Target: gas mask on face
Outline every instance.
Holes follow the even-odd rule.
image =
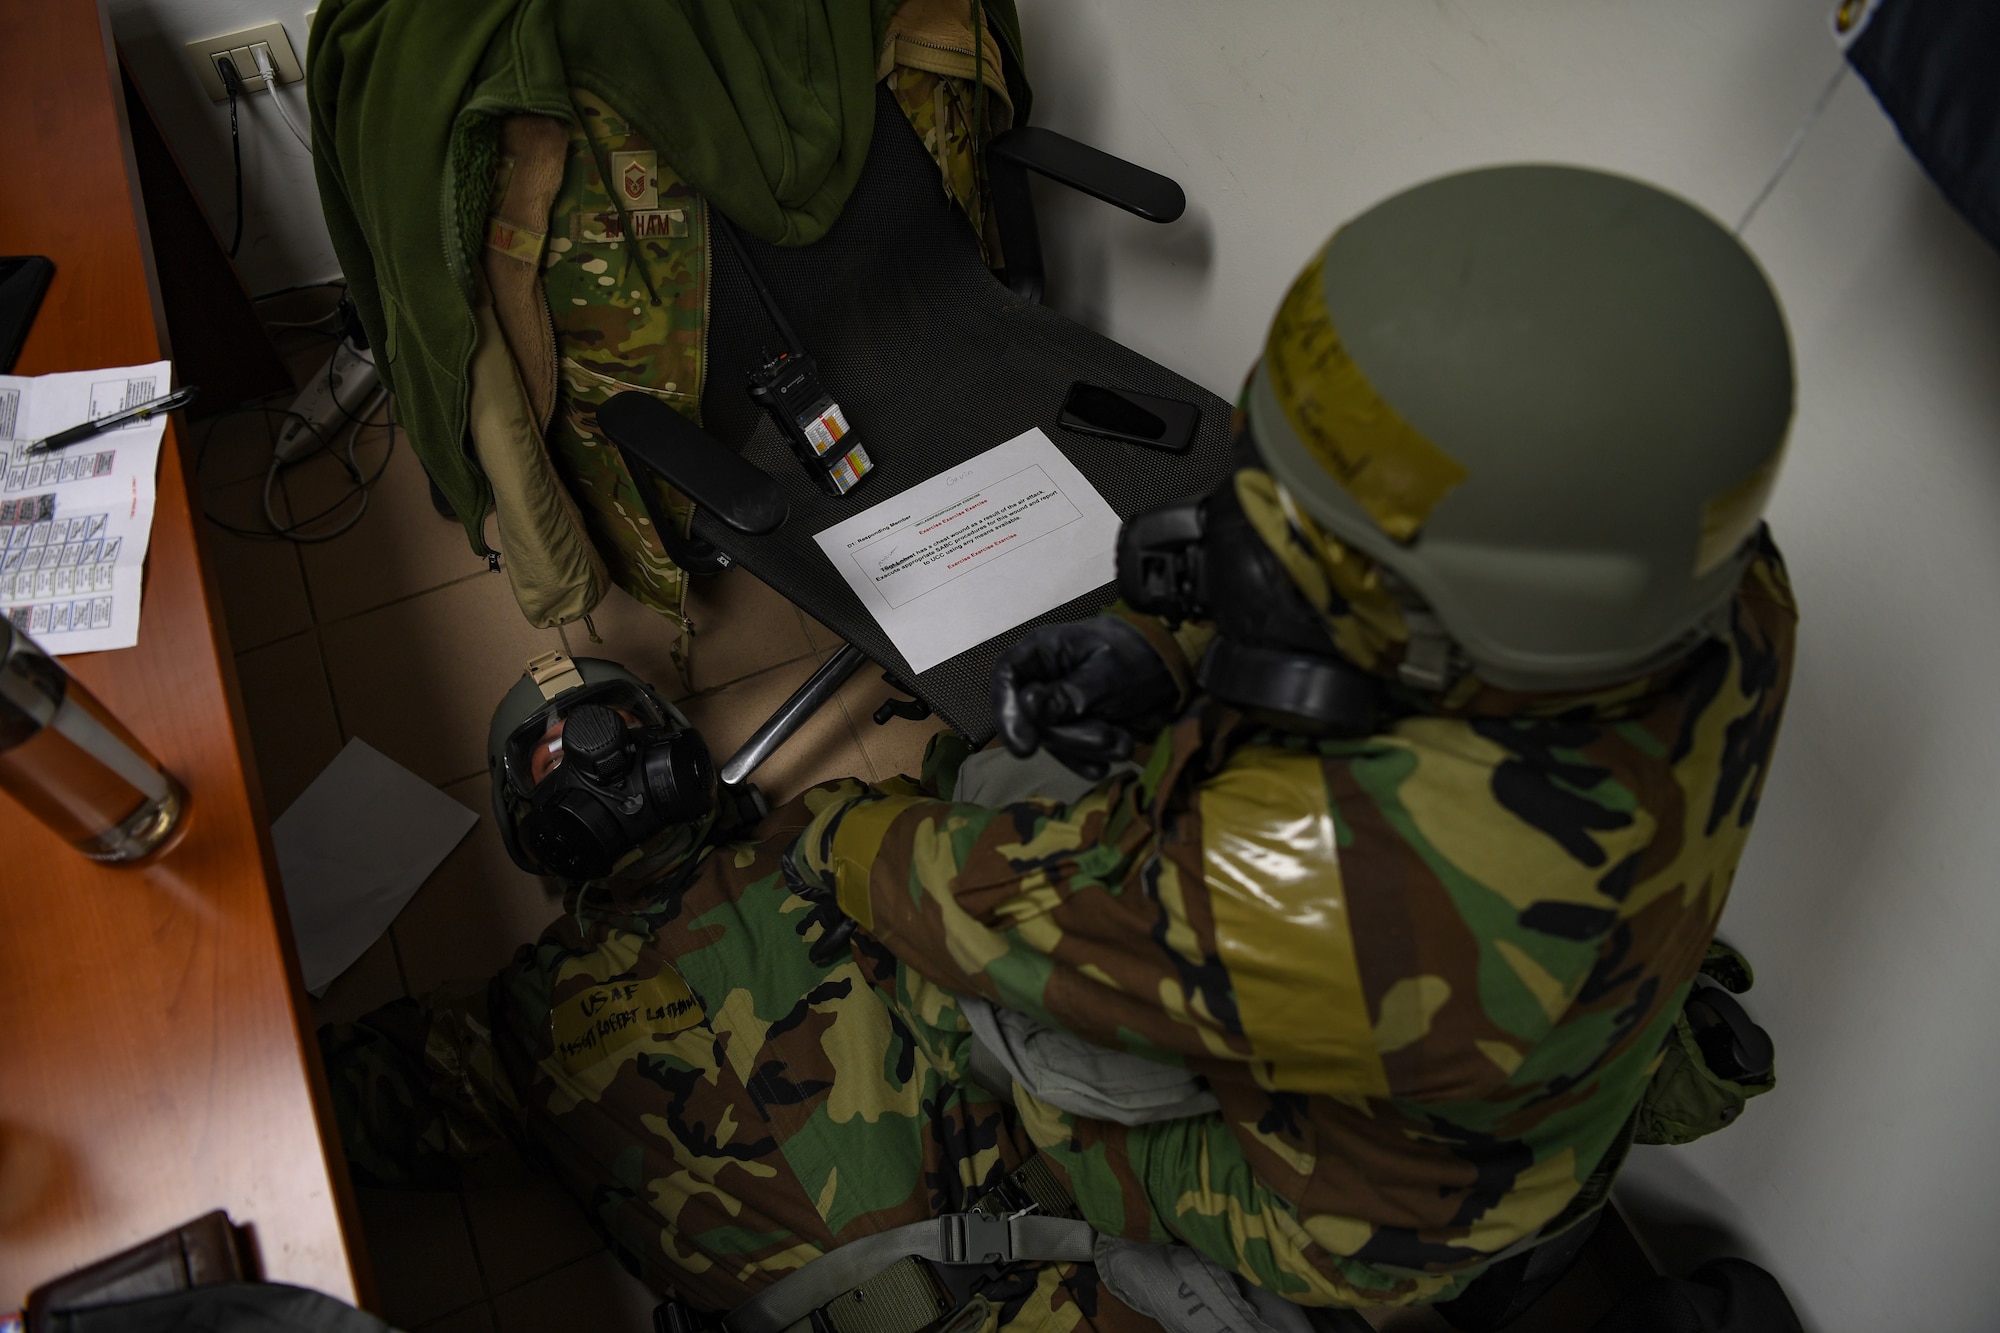
[[[497,815],[511,857],[529,871],[578,881],[608,875],[625,855],[672,827],[700,822],[716,808],[715,769],[702,737],[645,684],[612,663],[553,654],[536,660],[496,713],[490,759]]]
[[[1119,592],[1128,605],[1176,624],[1186,620],[1212,620],[1218,634],[1200,664],[1197,679],[1205,693],[1286,729],[1313,735],[1360,735],[1375,730],[1383,704],[1383,683],[1340,658],[1321,614],[1306,600],[1244,512],[1231,476],[1205,497],[1138,514],[1123,524],[1116,549]]]

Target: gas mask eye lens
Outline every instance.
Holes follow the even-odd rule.
[[[611,709],[597,704],[585,704],[572,709],[565,718],[562,739],[564,762],[598,782],[613,782],[628,769],[631,759],[625,722]]]

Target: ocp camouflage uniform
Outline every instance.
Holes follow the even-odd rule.
[[[542,283],[557,346],[559,381],[556,409],[545,436],[550,455],[582,513],[590,536],[616,582],[636,599],[677,620],[683,614],[686,578],[665,553],[632,477],[596,424],[596,408],[616,392],[643,389],[699,422],[709,275],[705,211],[702,202],[618,113],[585,89],[571,90],[574,109],[563,181],[551,212]],[[684,532],[692,506],[655,476],[644,480]],[[641,183],[629,205],[606,184],[609,177],[637,172]]]
[[[939,166],[945,191],[967,218],[979,239],[983,258],[992,266],[999,266],[997,237],[991,228],[987,200],[974,141],[973,90],[968,81],[925,70],[898,66],[891,69],[885,81],[902,111]]]
[[[321,1040],[350,1165],[363,1184],[437,1188],[476,1178],[504,1136],[554,1173],[581,1201],[627,1265],[660,1294],[678,1293],[700,1309],[726,1310],[838,1242],[965,1208],[1034,1151],[1014,1112],[963,1078],[965,1030],[951,997],[867,940],[824,966],[807,957],[831,919],[789,889],[779,861],[811,816],[803,800],[770,815],[752,839],[710,850],[693,869],[664,854],[570,894],[566,913],[485,988],[447,988],[420,1004],[403,1000],[357,1023],[322,1028]],[[1089,1264],[993,1273],[955,1330],[1135,1333],[1152,1325],[1102,1291]],[[917,794],[921,787],[903,779],[885,789]]]
[[[939,166],[944,189],[977,233],[988,265],[998,268],[1002,262],[981,167],[983,145],[990,136],[1013,126],[1015,113],[1003,75],[999,44],[982,27],[979,62],[973,59],[968,4],[963,0],[904,0],[893,16],[884,39],[877,72],[927,150]]]
[[[576,87],[563,178],[549,216],[542,278],[558,367],[557,401],[545,431],[547,450],[614,582],[636,599],[677,622],[685,620],[686,575],[669,558],[623,459],[597,428],[595,409],[613,394],[630,388],[652,393],[698,423],[701,419],[711,256],[708,208],[665,158],[606,101]],[[980,104],[990,133],[1012,123],[997,45],[986,35],[984,77],[975,80],[964,6],[917,0],[899,9],[885,36],[879,73],[939,167],[944,189],[993,253],[977,151],[984,140],[972,132],[974,104]],[[649,476],[656,502],[684,535],[692,502]],[[496,211],[507,192],[494,190]]]
[[[1139,775],[1109,779],[1071,806],[1031,802],[994,810],[890,789],[810,793],[817,816],[800,843],[800,867],[906,969],[952,993],[975,994],[1102,1045],[1180,1064],[1206,1078],[1222,1105],[1210,1115],[1133,1127],[1073,1116],[1016,1091],[1026,1133],[1061,1169],[1090,1223],[1133,1240],[1183,1240],[1243,1277],[1305,1305],[1443,1300],[1495,1255],[1597,1203],[1713,930],[1751,823],[1788,686],[1796,612],[1780,558],[1766,536],[1734,602],[1729,632],[1669,670],[1613,688],[1562,696],[1507,693],[1468,678],[1440,699],[1400,691],[1401,719],[1365,739],[1313,740],[1271,731],[1223,705],[1204,703],[1159,734]],[[1237,495],[1355,664],[1391,677],[1409,635],[1374,566],[1281,506],[1267,473],[1238,473]],[[1189,658],[1158,623],[1132,616],[1186,681]]]

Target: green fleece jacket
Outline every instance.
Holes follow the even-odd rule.
[[[311,33],[308,85],[317,178],[331,239],[405,431],[423,464],[463,520],[474,551],[486,554],[482,530],[492,493],[465,446],[470,360],[476,339],[472,273],[486,213],[501,120],[516,112],[571,118],[570,88],[586,88],[623,112],[682,177],[741,227],[775,244],[806,244],[820,237],[838,215],[860,172],[872,134],[875,66],[882,36],[897,0],[324,0]],[[988,19],[1018,78],[1020,44],[1012,0],[987,0]],[[1010,88],[1018,115],[1024,117],[1026,88]]]

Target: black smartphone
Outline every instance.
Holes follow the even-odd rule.
[[[52,261],[42,256],[0,257],[0,374],[11,372],[47,287],[55,271]]]
[[[1071,384],[1057,423],[1068,430],[1125,441],[1169,452],[1184,452],[1191,447],[1201,416],[1196,404],[1120,389],[1114,389],[1078,381]]]

